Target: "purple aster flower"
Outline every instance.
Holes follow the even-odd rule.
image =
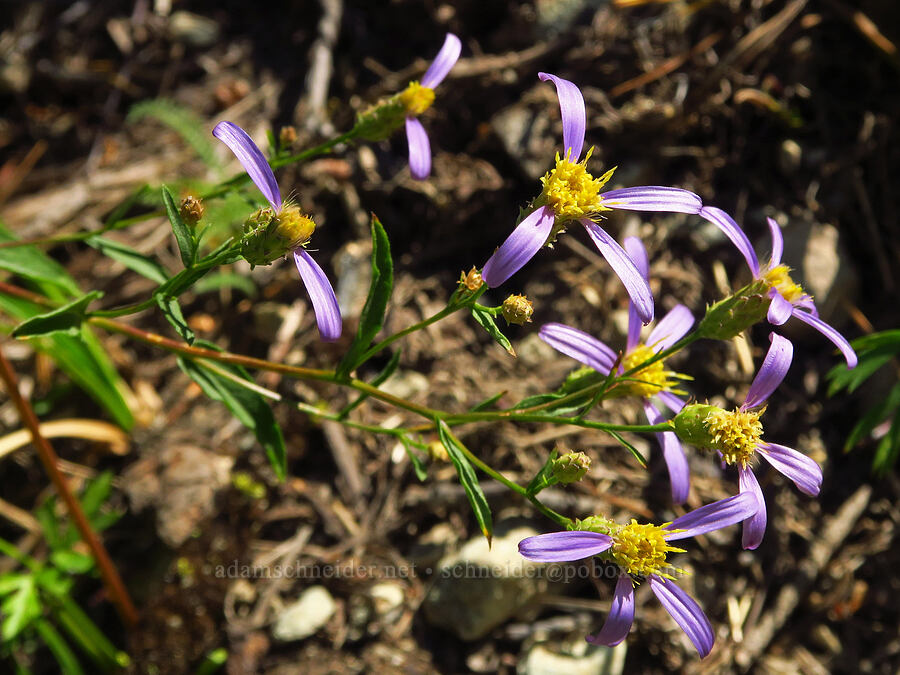
[[[686,306],[678,305],[663,317],[653,329],[645,342],[640,341],[641,322],[635,302],[630,302],[627,345],[617,372],[622,373],[645,362],[657,353],[672,346],[691,329],[695,320]],[[634,381],[623,383],[622,390],[627,395],[642,396],[645,414],[652,425],[662,422],[664,418],[653,404],[657,401],[677,414],[686,403],[678,397],[677,380],[687,377],[665,369],[664,360],[660,359],[632,375]],[[604,374],[608,374],[617,360],[616,352],[602,342],[582,331],[563,324],[551,323],[541,327],[539,337],[559,351]],[[672,432],[657,433],[669,474],[673,501],[681,504],[687,499],[690,479],[687,460],[677,436]],[[630,237],[625,239],[625,249],[645,281],[649,281],[649,265],[646,251],[638,238]]]
[[[818,496],[822,481],[822,470],[814,460],[793,449],[762,440],[763,428],[760,418],[765,410],[766,401],[783,380],[791,364],[793,353],[792,342],[772,332],[770,336],[771,344],[763,363],[749,389],[744,404],[734,411],[728,411],[715,406],[703,405],[686,406],[675,420],[675,428],[682,439],[717,451],[725,465],[738,466],[740,493],[753,493],[758,499],[759,509],[744,525],[742,547],[749,549],[756,549],[763,539],[767,521],[766,505],[758,482],[752,468],[757,455],[761,456],[778,471],[792,481],[801,492],[810,496]]]
[[[744,257],[755,279],[762,281],[768,286],[768,295],[771,300],[766,317],[772,325],[781,325],[793,317],[811,326],[832,342],[841,352],[846,360],[848,368],[854,368],[858,361],[857,356],[850,344],[837,330],[820,319],[813,298],[790,278],[790,268],[781,263],[783,248],[783,238],[780,226],[771,218],[767,218],[773,242],[771,258],[767,266],[761,267],[755,252],[745,233],[729,215],[720,209],[713,207],[703,207],[699,214],[720,228]]]
[[[649,286],[625,251],[597,224],[603,212],[618,209],[624,210],[699,213],[703,203],[698,195],[682,189],[656,186],[643,186],[600,192],[615,170],[610,170],[596,179],[585,169],[592,149],[580,160],[585,139],[586,115],[583,95],[574,83],[547,73],[539,73],[540,80],[551,80],[557,89],[563,126],[564,157],[557,154],[554,168],[542,178],[543,189],[541,195],[531,203],[534,208],[519,224],[485,264],[482,274],[488,286],[495,287],[503,283],[533,257],[542,247],[553,243],[558,235],[572,222],[578,222],[586,229],[592,241],[622,281],[643,323],[649,323],[653,317],[653,301]]]
[[[578,530],[551,533],[527,538],[519,542],[519,551],[527,559],[539,562],[556,562],[573,561],[596,555],[616,563],[620,570],[609,615],[598,634],[586,637],[589,643],[611,646],[617,645],[625,639],[630,631],[634,616],[634,588],[641,580],[649,580],[650,587],[662,605],[686,634],[702,657],[708,655],[714,643],[715,637],[711,624],[699,605],[676,584],[672,573],[684,572],[667,564],[667,554],[685,551],[669,545],[670,542],[695,536],[732,525],[751,517],[759,508],[754,494],[742,494],[706,505],[661,526],[632,522],[624,526],[596,517],[577,522]]]
[[[324,272],[305,249],[315,228],[313,221],[302,213],[296,205],[283,202],[279,188],[271,168],[261,151],[243,129],[228,121],[222,121],[213,129],[213,135],[227,145],[270,204],[272,209],[261,209],[246,222],[241,254],[252,264],[268,264],[277,257],[292,252],[296,266],[312,303],[321,337],[324,341],[335,341],[341,336],[342,320],[338,303],[333,289]]]
[[[414,179],[424,180],[431,174],[431,151],[428,136],[418,117],[431,106],[435,98],[434,89],[442,82],[459,58],[461,51],[461,42],[456,35],[448,33],[441,49],[420,82],[412,82],[398,97],[405,111],[405,126],[408,140],[410,173]]]

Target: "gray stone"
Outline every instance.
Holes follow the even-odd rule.
[[[337,607],[336,603],[326,588],[322,586],[314,586],[305,590],[294,603],[286,607],[278,616],[271,633],[275,639],[286,642],[304,639],[314,634],[325,625],[334,613]]]
[[[548,582],[539,572],[539,565],[526,560],[518,553],[518,544],[522,539],[537,534],[532,528],[525,526],[511,526],[507,528],[497,525],[491,549],[482,536],[470,540],[456,553],[444,557],[438,564],[434,576],[435,581],[423,603],[425,617],[431,624],[450,631],[467,641],[476,640],[507,620],[535,596],[548,588]]]
[[[521,663],[518,670],[521,675],[617,675],[622,674],[627,647],[624,642],[614,648],[592,646],[585,642],[574,645],[564,653],[557,653],[541,643],[532,647]]]
[[[200,15],[185,11],[176,11],[171,16],[169,22],[169,34],[171,39],[176,42],[180,42],[195,47],[205,47],[213,44],[219,39],[219,27],[216,21]]]

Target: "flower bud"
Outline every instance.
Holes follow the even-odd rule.
[[[713,339],[730,339],[738,335],[751,326],[765,319],[771,300],[767,294],[768,286],[764,280],[755,280],[730,296],[708,307],[705,316],[698,325],[698,332],[700,336]]]
[[[449,455],[445,447],[442,442],[438,440],[434,440],[429,443],[427,447],[427,452],[432,462],[446,462],[450,460]]]
[[[244,233],[241,243],[241,255],[252,265],[266,265],[308,242],[315,229],[315,223],[296,206],[288,205],[276,213],[270,208],[263,208],[251,215],[244,224]]]
[[[524,325],[525,323],[530,322],[534,310],[532,302],[528,300],[526,296],[522,295],[510,295],[503,303],[501,310],[502,315],[508,324]]]
[[[202,201],[192,196],[187,196],[181,202],[179,210],[180,215],[185,224],[192,228],[200,221],[204,213],[204,207]]]
[[[279,147],[283,149],[289,148],[296,142],[298,135],[295,127],[289,125],[281,127],[279,134]]]
[[[464,286],[469,292],[474,292],[480,289],[484,283],[480,272],[474,265],[468,273],[461,273],[460,281],[460,285]]]
[[[562,455],[551,462],[551,473],[556,482],[563,484],[567,484],[581,480],[586,474],[591,464],[590,458],[584,452],[571,452]]]

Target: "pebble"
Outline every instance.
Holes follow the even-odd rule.
[[[278,616],[271,633],[275,639],[284,642],[302,640],[314,634],[326,624],[336,610],[337,606],[335,600],[324,586],[314,586],[305,590],[294,603],[286,607]]]

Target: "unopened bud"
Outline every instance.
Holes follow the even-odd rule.
[[[296,142],[298,135],[295,127],[291,126],[282,126],[279,132],[279,144],[280,148],[289,148]]]
[[[449,455],[445,447],[442,442],[438,440],[434,440],[429,443],[427,447],[427,451],[430,458],[433,462],[445,462],[449,461]]]
[[[204,207],[201,200],[191,196],[187,196],[181,202],[179,210],[180,215],[185,224],[193,228],[201,219],[204,213]]]
[[[551,472],[554,479],[561,484],[567,484],[581,480],[586,474],[591,464],[590,458],[584,452],[573,452],[562,455],[551,462]]]
[[[530,322],[534,311],[533,304],[525,295],[510,295],[503,303],[501,310],[502,315],[508,324],[524,325],[525,323]]]
[[[738,335],[751,326],[765,319],[771,300],[768,294],[769,287],[764,280],[755,280],[730,296],[708,307],[705,315],[697,327],[699,335],[707,338],[728,340]]]
[[[619,527],[616,523],[608,519],[596,515],[583,519],[576,519],[571,529],[578,531],[587,531],[610,535],[617,531]]]

